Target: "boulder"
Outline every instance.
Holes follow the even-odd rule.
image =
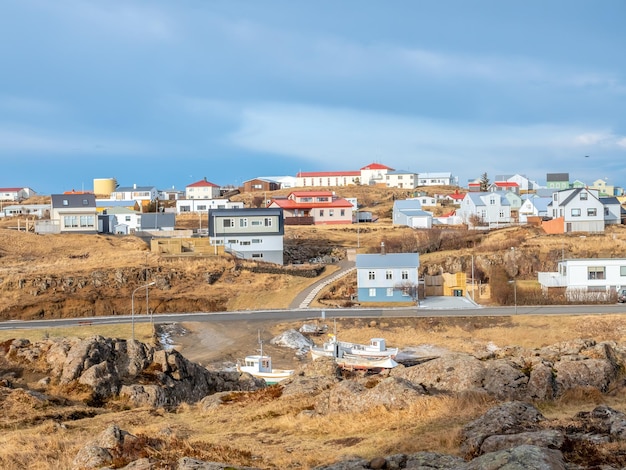
[[[321,395],[316,402],[315,409],[318,413],[325,414],[333,412],[359,412],[377,406],[383,406],[388,409],[403,409],[427,393],[423,387],[415,385],[404,379],[396,377],[389,377],[381,380],[370,378],[343,381],[331,388],[328,392]]]
[[[566,466],[561,451],[530,445],[522,445],[513,448],[485,454],[470,461],[463,468],[466,470],[498,470],[502,469],[511,470],[566,470]]]
[[[490,409],[482,416],[466,425],[463,429],[461,435],[461,444],[460,448],[463,454],[468,458],[474,457],[483,453],[482,447],[485,440],[491,436],[519,434],[518,433],[540,430],[539,423],[545,420],[542,414],[532,405],[518,401],[514,401],[502,404]]]
[[[83,469],[100,468],[113,463],[115,458],[119,456],[123,449],[125,442],[137,439],[127,432],[122,430],[116,425],[112,425],[107,428],[93,441],[88,444],[79,451],[73,461],[72,469]]]
[[[485,364],[472,355],[459,353],[451,353],[411,367],[392,369],[390,374],[407,380],[415,384],[420,384],[430,392],[437,391],[457,392],[482,389],[482,379],[484,375]]]
[[[178,461],[177,470],[259,470],[258,468],[252,467],[237,466],[233,465],[214,462],[207,462],[195,459],[188,457],[183,457]]]

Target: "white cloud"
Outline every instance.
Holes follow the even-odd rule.
[[[581,153],[575,149],[584,143],[589,154],[597,147],[623,153],[626,141],[604,131],[581,132],[581,128],[546,124],[507,126],[496,124],[465,124],[460,122],[359,112],[354,110],[278,104],[264,104],[249,107],[243,111],[240,129],[231,135],[231,142],[236,146],[258,152],[276,154],[309,160],[312,168],[350,169],[357,168],[370,161],[392,162],[399,169],[423,168],[427,164],[439,171],[472,171],[475,165],[489,165],[501,172],[513,168],[543,168],[548,164],[560,166],[565,172],[572,164],[567,161]]]

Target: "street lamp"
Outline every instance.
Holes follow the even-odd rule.
[[[131,297],[131,322],[132,338],[133,342],[135,340],[134,327],[134,297],[136,292],[141,289],[145,288],[146,290],[146,301],[148,304],[148,287],[153,285],[157,282],[154,281],[147,284],[140,286],[133,290]]]
[[[508,282],[513,283],[514,289],[514,306],[515,310],[514,311],[516,315],[517,313],[517,301],[516,282],[517,268],[515,254],[515,247],[511,247],[513,261],[515,264],[515,270],[514,277],[512,281]]]
[[[508,281],[508,282],[513,284],[514,288],[514,313],[517,314],[517,300],[516,283],[516,279],[515,279]]]

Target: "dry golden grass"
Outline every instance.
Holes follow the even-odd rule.
[[[4,329],[0,330],[0,343],[10,339],[21,338],[28,339],[32,342],[50,338],[62,338],[66,337],[87,338],[96,335],[111,338],[130,339],[132,335],[132,326],[130,322],[126,324],[102,325],[95,324],[72,327],[64,327],[21,329]],[[136,322],[134,327],[136,340],[149,344],[153,343],[153,327],[148,323],[142,323]]]
[[[64,406],[41,405],[29,398],[17,399],[13,425],[4,428],[0,441],[0,468],[45,468],[53,463],[55,468],[70,468],[72,459],[82,447],[112,423],[140,438],[142,455],[158,458],[172,464],[184,455],[200,459],[266,468],[310,468],[351,456],[369,458],[396,453],[410,453],[424,450],[454,454],[458,453],[459,433],[464,425],[497,403],[484,393],[424,396],[402,411],[379,407],[352,413],[342,413],[320,416],[307,412],[314,407],[315,398],[308,396],[280,397],[280,386],[257,392],[231,394],[232,398],[216,409],[204,410],[198,405],[183,405],[172,411],[142,409],[116,412],[125,405],[121,402],[89,414],[87,407],[69,403]],[[470,352],[485,349],[490,342],[502,347],[516,345],[533,348],[581,337],[624,342],[626,322],[620,315],[540,316],[524,316],[510,317],[378,319],[375,327],[369,319],[340,319],[337,323],[339,338],[351,341],[366,342],[372,337],[384,336],[389,345],[403,347],[430,344],[456,351]],[[566,420],[582,410],[589,410],[602,402],[618,410],[626,410],[626,400],[622,390],[614,390],[605,395],[585,389],[571,391],[555,402],[537,403],[541,410],[549,419]],[[300,326],[300,322],[268,323],[267,329],[275,333]],[[121,467],[138,455],[130,450],[116,461]],[[94,334],[103,334],[102,328],[94,325]]]

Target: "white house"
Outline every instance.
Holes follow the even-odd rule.
[[[281,265],[284,263],[283,256],[284,221],[282,208],[243,208],[241,209],[214,209],[209,211],[209,237],[213,245],[223,245],[226,252],[230,253],[239,258],[268,262]]]
[[[379,163],[374,162],[360,169],[360,181],[362,185],[386,185],[386,177],[387,173],[395,169]]]
[[[419,173],[418,186],[429,186],[450,185],[454,185],[458,184],[457,178],[452,176],[451,172],[427,172],[423,173]]]
[[[580,300],[586,297],[593,298],[599,296],[607,296],[621,288],[626,286],[626,259],[622,258],[606,259],[569,259],[558,262],[557,272],[538,272],[538,280],[544,291],[553,288],[564,288],[567,298],[573,300]]]
[[[244,203],[240,201],[238,202],[233,202],[227,199],[182,199],[176,201],[176,214],[191,213],[198,213],[205,212],[212,209],[240,209],[244,207]]]
[[[117,200],[127,200],[144,201],[148,202],[156,200],[159,196],[159,192],[155,186],[138,186],[135,184],[131,187],[118,187],[111,194],[110,199]]]
[[[622,209],[621,205],[619,201],[616,197],[601,197],[600,200],[604,206],[604,219],[605,225],[621,224],[622,216]]]
[[[201,180],[186,186],[185,195],[186,199],[215,199],[220,197],[221,190],[219,186],[215,184],[207,181],[206,177]]]
[[[540,185],[536,182],[527,178],[525,175],[515,174],[513,175],[498,175],[495,177],[495,181],[505,181],[513,183],[517,183],[520,193],[526,193],[533,192],[540,188]]]
[[[4,208],[0,203],[0,217],[11,216],[29,216],[41,218],[49,214],[50,210],[50,204],[13,204],[4,206]]]
[[[358,302],[412,302],[416,296],[418,281],[419,253],[394,253],[392,254],[357,254],[356,259],[357,281]]]
[[[141,226],[141,213],[124,207],[111,207],[103,211],[103,214],[113,216],[113,220],[111,229],[111,233],[120,234],[130,234],[136,232]]]
[[[552,201],[549,208],[550,216],[554,219],[563,218],[564,227],[563,229],[564,233],[575,232],[603,232],[605,225],[605,207],[599,197],[598,190],[583,188],[574,188],[554,192],[552,196]]]
[[[413,172],[408,171],[396,170],[391,171],[387,171],[385,176],[386,180],[386,186],[390,188],[410,189],[414,189],[418,184],[418,174]]]
[[[477,218],[481,225],[485,225],[489,227],[497,226],[503,224],[509,224],[512,222],[510,204],[505,195],[499,192],[473,192],[469,191],[465,196],[460,206],[456,211],[456,215],[460,217],[464,224],[472,224],[473,218]]]
[[[402,225],[414,228],[432,228],[433,221],[433,217],[432,213],[422,210],[420,202],[418,199],[409,199],[405,200],[395,200],[392,211],[392,220],[394,225]]]
[[[528,221],[528,217],[536,216],[543,217],[548,217],[548,208],[552,200],[551,198],[532,196],[523,199],[523,203],[519,209],[519,222],[525,225]]]
[[[0,188],[0,201],[21,201],[29,198],[37,194],[36,192],[30,188],[26,187],[6,187],[4,188]]]
[[[34,230],[38,233],[97,233],[97,214],[94,194],[51,194],[50,220],[41,220],[36,222]]]

